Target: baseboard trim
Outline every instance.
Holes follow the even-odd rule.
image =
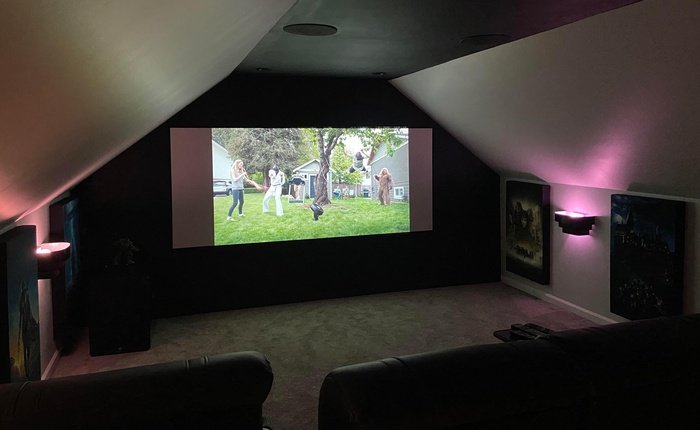
[[[599,314],[570,302],[545,291],[543,291],[528,285],[524,282],[509,276],[503,275],[501,279],[503,283],[526,293],[542,300],[560,307],[577,315],[602,325],[626,321],[623,317],[618,320]]]
[[[43,373],[42,372],[41,380],[45,380],[50,378],[52,375],[54,371],[60,357],[60,352],[57,350],[55,350],[53,355],[51,359],[47,365]]]

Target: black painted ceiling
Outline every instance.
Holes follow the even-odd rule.
[[[639,1],[635,0],[299,0],[260,41],[237,68],[235,72],[313,76],[395,78],[505,43],[549,30]],[[283,28],[288,25],[310,23],[331,25],[339,30],[331,36],[306,36],[287,33]]]

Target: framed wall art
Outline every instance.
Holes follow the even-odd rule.
[[[683,272],[685,221],[685,202],[679,201],[621,194],[612,194],[611,199],[610,301],[611,312],[632,320],[681,314],[683,310]]]
[[[550,186],[544,184],[515,181],[506,181],[506,208],[505,212],[506,236],[506,270],[513,273],[544,285],[549,284],[550,278]]]
[[[39,380],[41,376],[38,293],[38,277],[36,255],[36,226],[18,226],[0,236],[0,382],[17,382],[31,380]]]

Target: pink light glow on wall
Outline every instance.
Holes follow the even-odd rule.
[[[553,208],[557,211],[565,211],[578,213],[587,216],[594,216],[599,217],[610,213],[608,192],[606,192],[602,198],[591,188],[575,186],[566,186],[562,188],[558,186],[553,187],[552,204]]]
[[[561,232],[556,236],[559,243],[555,247],[557,254],[562,261],[572,261],[583,262],[597,260],[601,258],[600,247],[600,232],[594,224],[589,235],[575,235],[565,234]],[[586,263],[590,267],[598,267],[600,263],[591,263]],[[571,265],[565,264],[566,270],[572,270]]]
[[[582,218],[587,215],[583,213],[570,211],[563,210],[561,211],[556,211],[555,214],[557,214],[568,217],[575,218]]]

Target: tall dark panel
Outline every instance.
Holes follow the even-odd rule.
[[[77,197],[70,197],[51,204],[49,208],[50,223],[49,240],[57,242],[69,242],[71,246],[71,253],[62,270],[51,281],[54,341],[57,349],[63,353],[70,351],[75,345],[79,332],[79,328],[85,323],[85,316],[80,313],[84,294],[80,287],[80,263],[79,206]]]

